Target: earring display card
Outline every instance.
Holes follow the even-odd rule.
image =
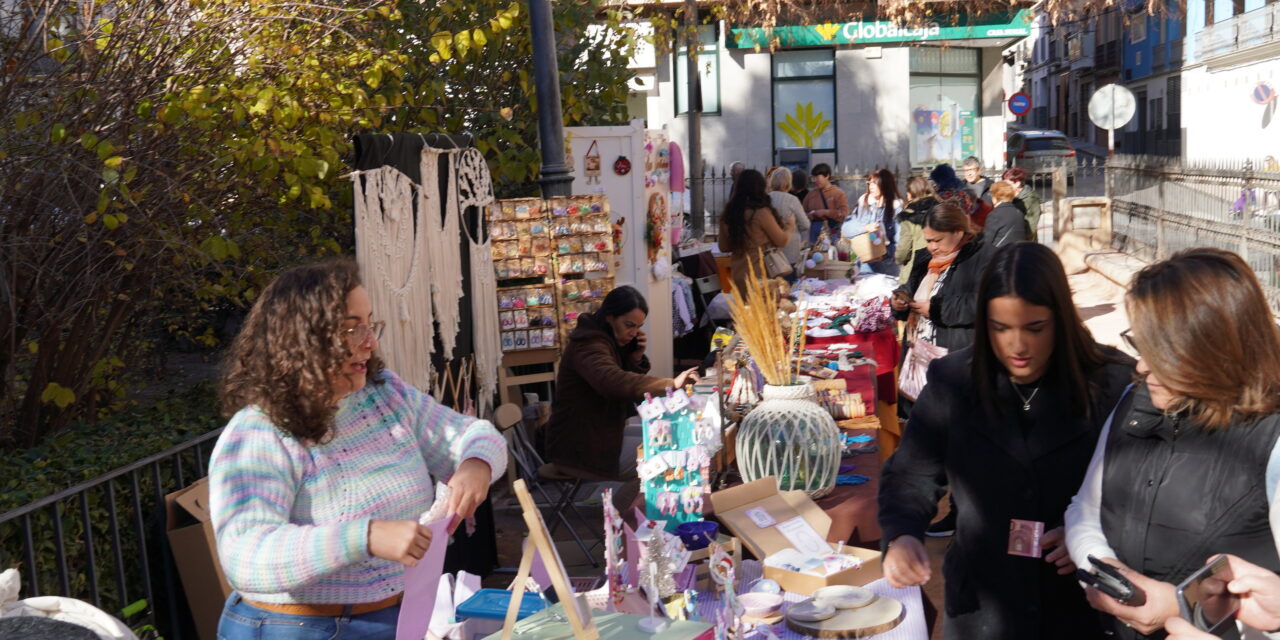
[[[645,498],[645,515],[651,520],[666,522],[666,531],[672,532],[683,522],[701,521],[709,478],[710,454],[697,438],[697,427],[704,405],[697,397],[691,399],[681,388],[659,398],[648,398],[636,408],[642,417],[643,457],[637,468]]]

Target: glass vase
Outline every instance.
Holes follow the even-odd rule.
[[[829,413],[818,404],[813,386],[805,383],[798,385],[765,385],[761,402],[743,419],[737,438],[739,468],[745,483],[774,475],[781,491],[802,490],[814,498],[825,496],[834,488],[842,448],[838,428]]]

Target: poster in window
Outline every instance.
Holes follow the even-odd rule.
[[[833,84],[830,79],[775,82],[774,95],[775,144],[779,147],[806,147],[812,149],[833,149],[835,145],[835,112]]]

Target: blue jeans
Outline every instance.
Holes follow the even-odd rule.
[[[396,605],[378,611],[362,614],[331,617],[295,615],[272,612],[255,607],[244,601],[238,593],[233,593],[226,602],[217,630],[217,640],[394,640],[400,607]]]

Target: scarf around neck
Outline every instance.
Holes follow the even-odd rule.
[[[961,242],[954,251],[944,255],[931,257],[928,266],[928,271],[931,273],[939,274],[946,270],[955,260],[962,249],[968,242],[970,238],[966,237]]]

